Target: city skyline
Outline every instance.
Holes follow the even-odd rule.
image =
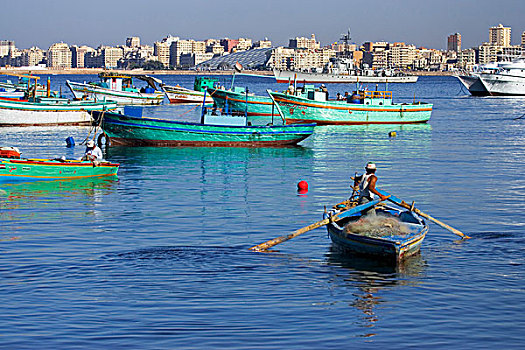
[[[241,4],[237,1],[227,0],[220,2],[204,0],[189,2],[178,2],[158,0],[152,5],[142,1],[111,1],[91,0],[88,7],[76,2],[57,0],[44,3],[32,0],[21,3],[10,3],[9,10],[0,12],[0,26],[1,40],[13,40],[20,49],[35,46],[45,49],[55,42],[63,42],[73,45],[124,45],[126,37],[139,36],[142,43],[150,45],[169,34],[186,39],[229,38],[245,37],[260,40],[267,37],[276,46],[286,45],[291,37],[315,35],[323,46],[340,40],[340,35],[350,28],[353,42],[360,44],[366,41],[404,42],[433,49],[446,49],[448,36],[456,32],[462,34],[462,48],[468,48],[489,41],[488,29],[501,23],[513,29],[511,44],[519,44],[521,35],[525,28],[521,17],[525,10],[525,2],[518,0],[502,0],[494,7],[493,2],[468,0],[462,1],[443,0],[422,6],[421,2],[413,0],[398,0],[375,2],[374,8],[360,1],[347,1],[333,0],[329,6],[322,7],[318,1],[289,1],[285,3],[274,0]]]

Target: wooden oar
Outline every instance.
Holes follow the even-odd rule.
[[[464,239],[468,239],[472,237],[470,237],[464,234],[460,231],[436,219],[416,208],[402,200],[380,189],[376,188],[378,192],[385,196],[390,196],[388,200],[400,206],[410,210],[423,217],[437,224]]]
[[[279,237],[273,239],[255,246],[251,247],[250,250],[255,251],[264,251],[271,247],[296,237],[301,234],[335,221],[352,215],[372,207],[381,202],[381,200],[379,199],[360,205],[356,206],[331,217],[317,222],[297,230],[288,235]]]

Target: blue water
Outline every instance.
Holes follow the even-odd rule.
[[[525,124],[524,98],[472,98],[450,77],[422,77],[417,84],[389,86],[397,102],[419,100],[435,103],[432,118],[427,125],[320,127],[299,147],[278,149],[208,148],[111,148],[105,151],[106,159],[121,163],[118,178],[0,186],[0,348],[13,349],[137,348],[146,349],[340,349],[344,348],[523,349],[525,288],[524,284]],[[345,257],[332,250],[325,228],[317,229],[275,247],[272,253],[251,253],[249,247],[321,220],[323,209],[350,196],[349,178],[371,159],[378,165],[379,186],[472,237],[465,241],[436,225],[432,225],[419,254],[395,269],[364,260]],[[18,146],[26,157],[82,156],[83,147],[78,145],[90,131],[85,127],[0,128],[0,146]],[[165,105],[145,109],[145,114],[184,120],[198,119],[198,109]],[[236,82],[260,94],[267,88],[285,89],[269,79],[238,77]],[[193,86],[193,76],[161,76],[166,83]],[[53,87],[58,90],[66,78],[79,81],[94,79],[90,76],[52,76]],[[311,186],[307,195],[297,195],[296,184],[303,179]],[[353,87],[329,84],[331,95]],[[72,135],[78,146],[67,149],[64,140]],[[396,138],[388,138],[389,130],[398,132]]]

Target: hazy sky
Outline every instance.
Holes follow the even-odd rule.
[[[268,38],[276,45],[286,45],[289,39],[298,36],[310,36],[313,32],[322,45],[335,42],[350,26],[353,42],[360,44],[366,41],[401,41],[419,46],[445,50],[447,35],[458,32],[462,35],[463,48],[468,48],[488,41],[488,28],[501,23],[512,28],[512,44],[518,44],[522,33],[525,29],[525,0],[361,0],[300,0],[238,0],[50,0],[28,0],[16,1],[0,0],[3,6],[0,12],[0,40],[14,40],[17,48],[28,48],[34,45],[46,50],[54,42],[91,46],[124,44],[128,36],[140,36],[141,43],[151,45],[169,34],[185,39],[230,38],[247,37],[257,40]]]

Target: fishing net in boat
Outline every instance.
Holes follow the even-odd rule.
[[[372,237],[401,236],[405,236],[411,232],[408,226],[395,217],[389,216],[377,215],[375,216],[365,216],[356,221],[348,223],[344,228],[344,233],[349,233]]]

